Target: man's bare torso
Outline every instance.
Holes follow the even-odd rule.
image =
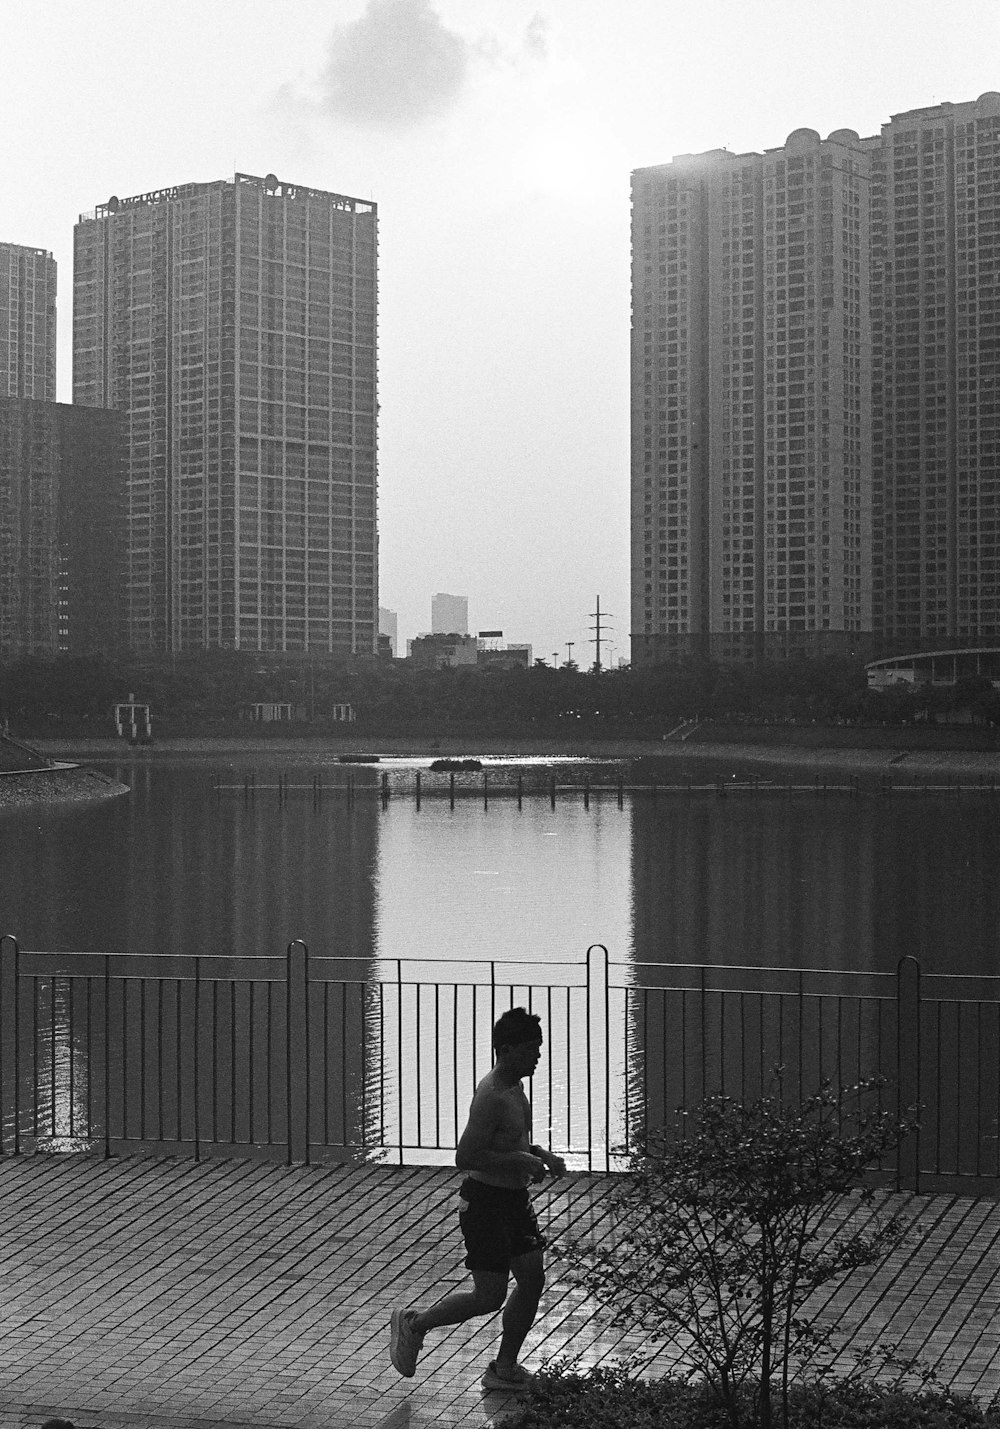
[[[508,1086],[497,1080],[495,1067],[478,1084],[473,1101],[473,1107],[486,1113],[493,1125],[490,1149],[499,1152],[528,1151],[531,1119],[530,1107],[521,1082]],[[473,1171],[469,1173],[473,1179],[489,1185],[514,1189],[524,1189],[531,1179],[529,1173],[513,1169],[508,1172],[495,1171],[491,1172]]]

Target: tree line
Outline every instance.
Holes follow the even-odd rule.
[[[0,720],[15,735],[63,731],[111,733],[113,706],[130,695],[150,705],[155,727],[161,732],[211,732],[238,726],[255,703],[290,704],[300,728],[332,729],[334,705],[352,705],[356,730],[388,733],[474,727],[514,732],[529,727],[564,733],[582,730],[658,737],[683,721],[813,722],[901,725],[943,719],[965,710],[976,723],[1000,725],[1000,695],[986,679],[967,679],[950,688],[898,684],[883,691],[869,690],[863,663],[848,659],[801,659],[741,666],[694,660],[679,664],[584,672],[569,662],[556,669],[539,660],[530,669],[415,669],[405,662],[369,658],[341,661],[215,651],[169,659],[136,661],[90,658],[22,659],[0,667]]]

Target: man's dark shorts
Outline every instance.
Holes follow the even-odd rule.
[[[510,1189],[488,1185],[470,1178],[465,1180],[460,1188],[459,1219],[467,1250],[465,1265],[469,1270],[509,1274],[512,1261],[521,1256],[542,1250],[545,1246],[527,1190]]]

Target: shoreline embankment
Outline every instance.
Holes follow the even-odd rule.
[[[128,785],[88,765],[71,763],[53,763],[50,767],[0,772],[0,810],[103,800],[128,794],[130,789]]]
[[[816,743],[811,745],[731,739],[724,742],[671,740],[441,736],[344,736],[310,738],[170,736],[150,745],[132,746],[119,740],[103,738],[30,738],[31,746],[50,758],[143,763],[191,759],[240,760],[255,756],[267,761],[287,758],[335,760],[341,756],[426,759],[471,757],[502,758],[515,763],[519,758],[605,762],[624,761],[640,764],[653,778],[661,765],[665,773],[674,765],[680,772],[685,765],[716,766],[720,772],[774,770],[806,774],[887,777],[897,780],[1000,779],[1000,750],[907,747],[903,742],[876,747]]]

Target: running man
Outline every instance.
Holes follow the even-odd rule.
[[[564,1160],[530,1141],[531,1116],[521,1079],[532,1076],[540,1059],[542,1039],[540,1018],[519,1007],[504,1012],[493,1029],[494,1067],[478,1084],[456,1154],[456,1167],[467,1174],[459,1192],[459,1220],[467,1251],[465,1265],[472,1273],[473,1291],[454,1293],[427,1309],[397,1308],[392,1314],[390,1360],[401,1375],[412,1378],[426,1332],[503,1310],[501,1345],[482,1378],[486,1389],[518,1389],[530,1378],[518,1361],[519,1351],[534,1321],[544,1283],[543,1239],[527,1191],[528,1184],[542,1180],[547,1170],[557,1177],[566,1171]],[[507,1300],[508,1280],[513,1275],[516,1288]]]

